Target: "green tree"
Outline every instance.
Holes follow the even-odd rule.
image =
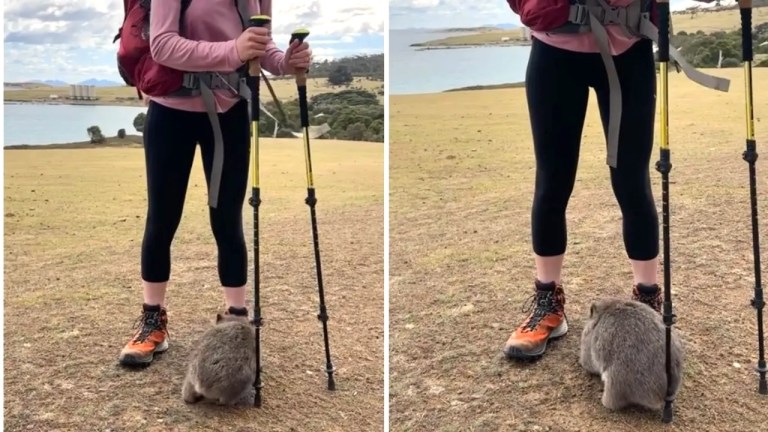
[[[90,142],[96,144],[105,143],[106,139],[102,133],[99,126],[94,125],[87,128],[87,132],[89,136]]]
[[[353,76],[349,68],[345,65],[339,65],[331,71],[331,72],[328,76],[328,82],[332,85],[349,85],[353,80]]]
[[[133,123],[134,128],[139,132],[143,132],[146,119],[146,114],[142,112],[137,115],[134,120]]]

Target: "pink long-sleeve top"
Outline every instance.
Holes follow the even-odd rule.
[[[150,48],[153,59],[158,63],[174,69],[190,72],[210,72],[231,73],[243,65],[239,58],[236,47],[236,38],[243,32],[242,23],[235,3],[231,0],[200,0],[191,2],[184,16],[184,35],[179,35],[179,20],[181,5],[179,0],[153,1],[150,13]],[[167,107],[188,111],[205,112],[205,107],[201,97],[153,97],[148,98]],[[275,75],[283,75],[285,68],[285,54],[277,47],[273,40],[269,42],[265,55],[260,60],[263,69]],[[239,99],[230,90],[214,90],[217,112],[224,112],[231,108]],[[249,16],[261,14],[259,0],[239,0],[248,2]],[[265,1],[265,12],[271,9]]]
[[[555,47],[571,51],[590,53],[599,53],[599,48],[592,32],[577,34],[565,34],[549,33],[537,31],[532,31],[531,35],[544,42]],[[630,48],[640,38],[636,37],[628,37],[618,25],[610,25],[606,26],[611,54],[615,56],[621,54]],[[608,4],[617,7],[624,7],[630,4],[633,0],[607,0]]]

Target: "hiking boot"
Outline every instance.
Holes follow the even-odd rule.
[[[662,309],[663,300],[659,286],[656,284],[651,285],[637,284],[633,286],[632,299],[633,300],[646,304],[659,313],[661,313]]]
[[[144,304],[142,314],[137,323],[139,328],[135,335],[126,345],[120,353],[119,361],[122,366],[145,366],[150,364],[154,358],[154,354],[165,352],[168,348],[167,315],[166,309],[156,305],[152,306]]]
[[[504,349],[505,355],[511,359],[529,359],[538,357],[544,354],[548,341],[564,336],[568,330],[567,319],[564,312],[565,297],[563,287],[553,282],[547,283],[542,283],[537,280],[535,284],[535,292],[531,299],[530,305],[525,312],[530,312],[528,317],[515,331],[506,342]]]

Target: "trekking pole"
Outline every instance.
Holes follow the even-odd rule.
[[[742,36],[742,55],[744,71],[745,85],[746,129],[746,150],[743,154],[743,158],[749,165],[752,236],[755,279],[754,292],[754,297],[751,303],[756,310],[758,338],[758,360],[756,370],[759,374],[758,392],[763,395],[768,394],[768,385],[766,381],[766,368],[762,310],[765,305],[761,283],[761,271],[759,237],[757,193],[756,188],[756,171],[755,164],[758,157],[754,129],[753,104],[752,67],[753,56],[752,33],[752,0],[739,0]]]
[[[307,98],[306,71],[297,69],[295,75],[299,99],[301,125],[303,129],[307,184],[307,196],[305,203],[310,207],[310,213],[319,298],[319,312],[317,316],[322,323],[323,328],[326,363],[325,370],[328,376],[328,390],[335,390],[334,369],[331,358],[327,323],[328,317],[324,296],[317,224],[316,211],[315,207],[317,201],[315,191],[311,161],[309,130],[309,114]],[[307,29],[297,29],[291,35],[290,44],[297,40],[302,43],[309,34]]]
[[[674,395],[672,391],[671,354],[671,328],[675,321],[672,307],[671,290],[670,227],[669,206],[669,173],[672,167],[669,146],[669,99],[668,76],[669,54],[669,35],[670,15],[669,0],[658,0],[659,26],[658,54],[660,81],[660,112],[660,157],[656,165],[656,170],[662,174],[662,211],[663,233],[663,276],[664,289],[663,318],[665,326],[665,363],[667,382],[667,390],[662,417],[664,423],[672,423]]]
[[[261,70],[259,58],[249,61],[247,82],[251,95],[251,132],[252,194],[248,202],[253,208],[254,285],[254,311],[253,322],[255,329],[255,341],[256,373],[253,386],[255,391],[254,400],[254,406],[260,407],[262,403],[261,390],[263,386],[261,379],[262,366],[261,361],[260,331],[263,323],[260,306],[260,265],[259,242],[259,207],[261,203],[259,179],[259,138],[260,104],[259,92],[260,88],[260,74]],[[249,23],[250,27],[264,27],[272,21],[269,16],[260,15],[250,17]]]

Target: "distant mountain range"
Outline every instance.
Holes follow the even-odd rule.
[[[29,82],[32,83],[43,84],[55,87],[63,87],[71,85],[69,84],[88,85],[92,85],[98,87],[109,87],[122,86],[124,83],[107,80],[104,80],[92,78],[90,79],[75,83],[69,83],[59,80],[34,80]]]

